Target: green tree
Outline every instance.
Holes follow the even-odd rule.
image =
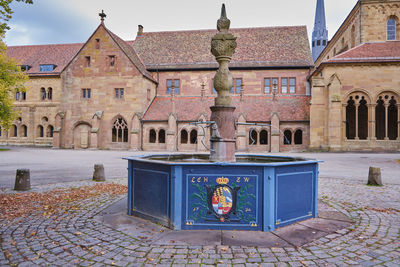
[[[12,17],[13,12],[10,7],[10,5],[14,0],[0,0],[0,126],[7,130],[16,114],[15,110],[13,108],[14,96],[17,91],[22,92],[26,90],[24,84],[28,79],[27,75],[22,72],[19,65],[14,60],[7,57],[6,52],[6,46],[3,40],[6,30],[9,30],[8,22]],[[14,1],[32,4],[32,0],[16,0]]]

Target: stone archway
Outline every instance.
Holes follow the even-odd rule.
[[[91,125],[85,122],[81,122],[75,125],[73,132],[73,140],[74,148],[77,149],[85,149],[90,147],[90,137]]]

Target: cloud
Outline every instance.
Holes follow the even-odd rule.
[[[72,6],[66,5],[60,1],[48,0],[38,0],[32,5],[28,5],[20,3],[14,3],[12,7],[14,11],[13,17],[10,22],[11,30],[6,33],[6,43],[9,45],[36,44],[57,43],[85,42],[97,25],[83,16],[76,16]]]

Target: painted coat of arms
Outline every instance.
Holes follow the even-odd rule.
[[[216,181],[222,184],[217,185],[214,187],[206,185],[209,210],[208,214],[212,213],[219,221],[223,222],[226,220],[232,219],[231,216],[232,215],[236,217],[236,211],[237,193],[240,187],[231,188],[230,186],[225,184],[226,178],[220,178]]]

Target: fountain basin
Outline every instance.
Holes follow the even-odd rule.
[[[318,161],[299,158],[277,156],[255,155],[236,155],[236,163],[214,162],[208,162],[209,154],[174,154],[172,155],[147,155],[123,158],[128,160],[128,214],[146,218],[176,230],[198,230],[202,229],[225,230],[245,230],[272,231],[277,228],[317,216]]]

